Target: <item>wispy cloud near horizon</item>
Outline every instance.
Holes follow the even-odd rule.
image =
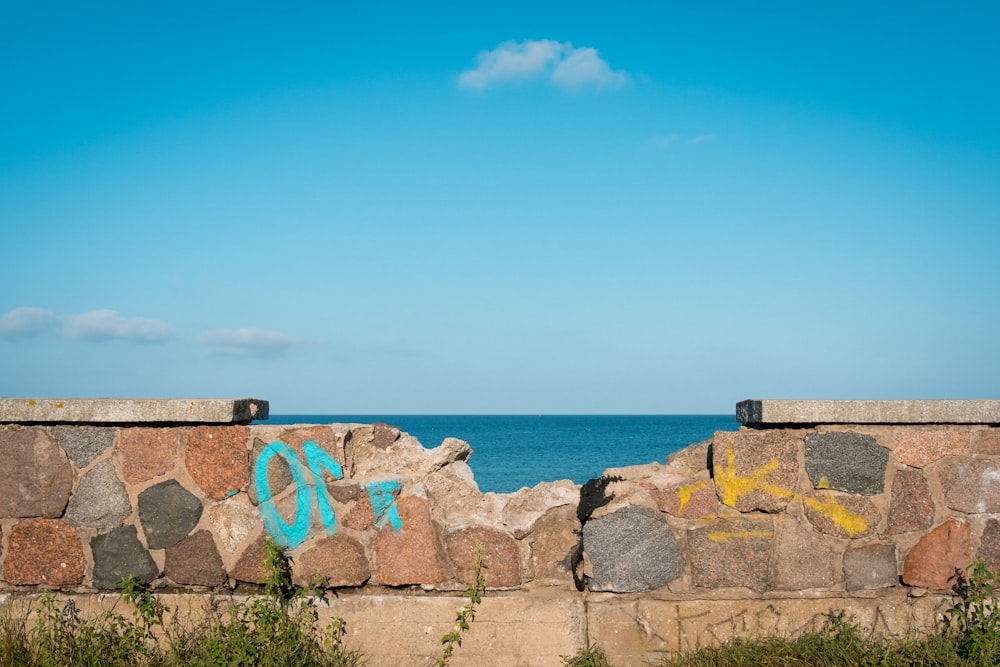
[[[7,338],[28,337],[40,334],[44,331],[56,327],[59,323],[58,317],[50,311],[45,309],[32,307],[16,307],[0,317],[0,338]]]
[[[176,333],[167,323],[156,319],[140,317],[123,317],[113,310],[107,309],[98,309],[65,318],[63,333],[65,337],[76,340],[91,341],[102,341],[118,339],[147,343],[155,343],[167,341],[176,337]]]
[[[236,356],[272,356],[284,353],[299,342],[297,338],[278,332],[255,328],[239,328],[237,329],[221,329],[208,332],[199,336],[199,341],[207,347],[211,353],[219,355]]]
[[[552,40],[525,40],[520,42],[505,41],[492,50],[480,52],[477,57],[477,66],[460,74],[458,84],[461,89],[479,92],[497,84],[544,80],[567,90],[579,90],[585,88],[619,88],[628,82],[628,76],[624,71],[612,69],[595,48],[587,47],[574,47],[571,43]]]

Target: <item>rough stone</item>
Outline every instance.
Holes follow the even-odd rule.
[[[270,456],[266,468],[265,479],[257,480],[256,465],[263,450],[270,444],[258,438],[254,438],[251,459],[253,472],[248,488],[248,496],[252,504],[259,505],[258,492],[258,484],[267,483],[272,497],[278,496],[286,489],[293,484],[293,478],[290,466],[283,456],[279,455]]]
[[[885,474],[890,451],[878,445],[872,436],[849,432],[810,433],[805,439],[805,466],[808,477],[815,488],[832,489],[856,494],[869,495],[881,494],[884,490]]]
[[[870,544],[846,551],[843,560],[843,566],[846,590],[851,591],[866,589],[883,588],[898,585],[899,579],[895,544]]]
[[[758,510],[769,512],[781,511],[795,495],[799,470],[798,452],[802,442],[802,436],[786,431],[756,431],[744,429],[737,432],[717,432],[714,437],[713,454],[714,477],[718,496],[721,502],[742,512]]]
[[[68,503],[74,479],[74,471],[64,451],[42,427],[0,426],[0,516],[13,518],[32,517],[59,518]]]
[[[371,570],[362,546],[356,541],[346,536],[336,535],[319,539],[293,561],[293,582],[301,586],[307,585],[313,575],[319,575],[325,578],[328,588],[361,586],[371,577]]]
[[[928,482],[919,471],[907,469],[896,470],[891,490],[891,497],[885,534],[891,535],[920,530],[926,530],[933,524],[935,509]]]
[[[583,526],[583,548],[593,566],[593,576],[589,585],[591,591],[636,592],[661,587],[683,574],[684,557],[670,528],[661,518],[657,511],[639,507],[626,507],[602,518],[589,521]]]
[[[688,532],[688,554],[691,564],[692,583],[698,587],[712,588],[743,587],[758,591],[768,590],[769,582],[768,570],[772,544],[776,538],[771,517],[755,518],[732,518],[718,519]]]
[[[696,474],[705,471],[710,471],[712,467],[712,448],[713,440],[709,439],[683,448],[667,456],[666,461],[667,466],[675,469],[688,471]]]
[[[363,531],[367,530],[375,525],[374,509],[367,491],[359,496],[358,500],[349,511],[344,521],[344,525],[349,528],[359,531]]]
[[[243,493],[238,496],[224,500],[209,506],[206,511],[215,534],[221,542],[224,549],[229,553],[234,553],[238,547],[262,521],[259,511],[251,505]]]
[[[39,518],[20,521],[11,529],[4,565],[4,579],[10,585],[44,585],[53,587],[80,584],[83,580],[86,562],[80,538],[72,528],[61,520]]]
[[[422,498],[415,496],[407,496],[399,499],[395,505],[402,524],[400,531],[389,525],[379,530],[375,543],[375,560],[379,583],[389,586],[398,586],[439,583],[445,579],[444,569],[437,551],[435,534],[429,509]]]
[[[898,462],[915,468],[922,468],[948,455],[960,455],[968,452],[970,435],[967,430],[959,429],[906,429],[899,432],[897,446],[894,451],[894,456]]]
[[[801,590],[815,588],[831,588],[843,579],[835,561],[838,550],[814,531],[809,523],[802,518],[786,515],[778,518],[778,527],[775,550],[778,557],[774,559],[770,588],[777,590]]]
[[[478,526],[469,526],[449,531],[444,538],[446,551],[455,569],[456,578],[464,584],[471,585],[474,581],[475,549],[479,545],[482,562],[486,566],[482,573],[487,588],[510,588],[519,586],[521,582],[519,549],[517,541],[508,534],[490,527]]]
[[[154,580],[159,576],[159,569],[146,548],[139,542],[135,525],[127,525],[92,538],[90,543],[94,561],[93,578],[93,587],[101,589],[114,589],[118,580],[130,575],[147,582]]]
[[[75,426],[54,426],[50,428],[52,434],[77,468],[84,468],[106,451],[114,443],[115,429],[107,427]]]
[[[951,519],[938,526],[921,538],[919,542],[911,549],[904,562],[902,580],[907,585],[937,590],[950,589],[954,583],[956,572],[963,571],[972,558],[971,528],[968,522],[955,519]]]
[[[1000,401],[994,400],[769,400],[743,400],[736,405],[736,419],[742,423],[759,425],[808,424],[1000,424]]]
[[[89,399],[27,398],[0,398],[0,422],[37,423],[41,422],[112,423],[219,423],[248,422],[253,419],[266,419],[268,415],[268,402],[257,399],[136,399],[111,398]]]
[[[346,431],[329,425],[319,425],[315,426],[299,426],[281,431],[278,439],[292,448],[305,462],[304,445],[306,441],[311,441],[332,457],[341,467],[346,465]],[[326,481],[331,481],[335,479],[329,471],[323,470]]]
[[[853,495],[840,495],[830,492],[812,492],[803,497],[803,503],[807,519],[820,532],[833,536],[853,539],[873,534],[877,529],[882,517],[874,503],[868,497]]]
[[[64,518],[68,524],[76,526],[86,526],[102,530],[106,530],[120,526],[131,513],[132,509],[125,485],[119,479],[111,459],[105,459],[83,475],[67,506]]]
[[[326,487],[331,497],[336,501],[345,504],[359,500],[362,495],[361,485],[355,482],[341,481],[336,482],[327,483]]]
[[[523,540],[528,550],[526,578],[540,584],[573,584],[573,566],[582,549],[581,540],[581,525],[576,515],[575,507],[564,505],[549,510],[534,523]]]
[[[947,465],[942,468],[940,475],[944,504],[952,509],[968,514],[979,513],[1000,513],[1000,467],[995,462],[981,459],[963,459]]]
[[[664,489],[654,489],[649,492],[660,511],[685,519],[713,518],[718,515],[718,498],[714,480],[706,478],[675,486]]]
[[[182,585],[214,587],[223,584],[227,579],[220,556],[210,532],[206,530],[199,530],[165,551],[164,574],[175,583]]]
[[[171,479],[148,488],[138,495],[138,515],[149,548],[154,549],[170,547],[184,539],[197,524],[200,519],[203,509],[201,502],[175,480]]]
[[[989,518],[985,523],[979,546],[977,553],[984,564],[989,570],[995,572],[1000,570],[1000,521],[994,518]]]
[[[248,545],[230,571],[230,575],[235,579],[250,583],[263,584],[267,581],[268,575],[264,566],[267,553],[265,535],[261,535]]]
[[[138,484],[172,471],[177,464],[179,447],[184,429],[175,428],[132,427],[120,429],[117,448],[125,481],[130,484]]]
[[[221,500],[244,488],[249,480],[250,467],[248,446],[249,428],[244,426],[196,426],[189,431],[185,459],[185,464],[190,475],[204,492],[214,500]]]
[[[994,427],[973,431],[971,438],[971,449],[973,453],[993,456],[1000,455],[1000,428]]]

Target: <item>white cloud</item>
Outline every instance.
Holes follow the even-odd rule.
[[[690,143],[697,144],[714,141],[716,139],[715,135],[711,134],[697,136],[691,139]]]
[[[58,318],[50,311],[44,309],[32,307],[17,307],[0,317],[0,338],[7,337],[25,337],[35,335],[58,324]]]
[[[477,57],[477,68],[460,73],[458,81],[460,88],[475,91],[482,91],[495,84],[520,81],[545,80],[566,89],[575,90],[587,87],[600,88],[619,87],[627,82],[627,75],[623,71],[611,69],[607,62],[600,57],[596,49],[588,47],[575,47],[569,42],[562,43],[552,40],[527,40],[520,42],[508,41],[502,43],[493,50],[481,52]]]
[[[99,341],[119,339],[150,343],[166,341],[174,337],[174,333],[170,326],[160,320],[139,317],[129,318],[123,317],[113,310],[101,309],[66,317],[63,332],[66,337],[85,341]]]
[[[282,353],[299,342],[296,338],[277,332],[253,328],[241,328],[233,330],[217,330],[205,333],[200,338],[201,342],[209,348],[215,354],[240,356],[268,356]]]

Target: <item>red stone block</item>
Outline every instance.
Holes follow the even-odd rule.
[[[663,489],[652,489],[650,494],[660,511],[685,519],[715,518],[718,514],[718,499],[714,481],[710,479],[704,479],[681,485],[673,486]]]
[[[362,546],[355,540],[339,535],[320,539],[311,547],[296,557],[293,563],[293,580],[298,585],[307,585],[314,574],[325,578],[328,587],[352,587],[361,586],[371,577],[371,571]]]
[[[972,557],[971,528],[968,522],[951,518],[925,535],[911,550],[905,559],[902,580],[906,585],[938,590],[950,589],[955,582],[956,574],[963,571],[969,564]]]
[[[437,549],[434,528],[428,506],[422,498],[415,496],[405,496],[396,501],[397,511],[403,527],[397,531],[390,524],[379,530],[375,544],[375,558],[379,584],[390,586],[439,583],[445,579],[445,573]]]
[[[902,469],[896,471],[891,490],[891,497],[885,534],[891,535],[920,530],[927,530],[933,524],[935,509],[929,485],[922,473],[916,470]]]
[[[929,429],[909,428],[900,430],[898,434],[898,444],[893,453],[897,462],[916,468],[922,468],[948,455],[959,455],[967,453],[969,449],[970,432],[966,429]]]
[[[119,432],[117,448],[125,481],[129,484],[141,483],[172,471],[176,465],[178,457],[178,449],[183,431],[179,428],[122,428]]]
[[[495,529],[481,526],[474,526],[457,529],[445,536],[446,551],[454,566],[457,579],[467,585],[471,585],[474,579],[475,549],[478,542],[482,562],[486,567],[482,572],[487,588],[512,588],[521,585],[520,563],[518,543],[511,535]]]
[[[250,466],[248,445],[250,429],[244,426],[198,426],[189,431],[185,457],[185,463],[189,474],[207,495],[214,500],[221,500],[246,486],[249,479]]]
[[[7,583],[14,585],[43,585],[50,586],[74,585],[82,583],[85,567],[85,558],[81,539],[72,528],[60,520],[48,519],[31,519],[17,523],[11,530],[7,555],[4,564],[4,577]]]

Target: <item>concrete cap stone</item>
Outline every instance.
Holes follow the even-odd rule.
[[[268,418],[269,406],[268,401],[250,398],[240,399],[135,399],[113,398],[80,399],[32,398],[0,398],[0,423],[79,423],[92,424],[187,423],[210,424],[244,423]]]
[[[736,417],[739,422],[749,425],[818,424],[1000,424],[1000,400],[766,400],[743,400],[736,405]]]

